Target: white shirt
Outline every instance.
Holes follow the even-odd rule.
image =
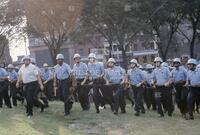
[[[20,77],[21,75],[22,80],[24,84],[32,82],[37,81],[37,75],[39,75],[38,68],[35,66],[31,64],[27,65],[29,66],[22,65],[22,66],[19,71],[18,73]]]

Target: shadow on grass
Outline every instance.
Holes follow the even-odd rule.
[[[64,108],[63,103],[59,102],[51,102],[50,107],[46,109],[44,113],[40,113],[35,107],[34,112],[34,116],[29,120],[25,115],[25,110],[23,106],[11,109],[2,109],[0,115],[0,135],[80,135],[78,134],[85,135],[102,135],[106,134],[111,135],[127,135],[131,134],[138,135],[173,135],[171,134],[180,135],[199,135],[200,131],[200,127],[199,123],[200,119],[200,114],[195,114],[195,121],[187,121],[182,118],[177,108],[175,112],[172,117],[165,116],[164,118],[159,118],[156,112],[149,110],[148,109],[146,114],[143,114],[139,117],[135,117],[133,109],[129,104],[127,107],[127,114],[120,114],[116,116],[112,114],[109,107],[105,110],[101,110],[101,114],[96,114],[93,104],[90,111],[81,111],[80,105],[76,103],[73,107],[70,117],[64,117],[63,114]]]

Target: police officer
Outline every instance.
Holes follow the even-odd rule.
[[[17,87],[16,89],[17,75],[18,77],[16,70],[15,72],[15,67],[11,64],[9,64],[7,68],[8,68],[9,79],[10,89],[10,93],[12,100],[13,105],[16,106],[17,106]]]
[[[138,116],[140,115],[140,110],[143,113],[145,113],[145,109],[143,105],[143,101],[145,89],[144,88],[145,77],[143,71],[142,71],[137,67],[138,63],[136,59],[133,59],[130,61],[131,65],[131,69],[128,70],[127,75],[128,73],[128,78],[131,84],[134,94],[135,102],[136,102],[135,109],[136,112],[135,115]]]
[[[2,108],[3,104],[3,99],[5,103],[8,108],[12,108],[9,96],[8,95],[8,74],[6,70],[5,69],[5,65],[4,63],[0,63],[0,108]]]
[[[75,78],[77,81],[77,86],[78,98],[80,103],[83,110],[88,110],[90,109],[89,96],[90,86],[89,88],[87,84],[88,82],[88,68],[86,64],[82,62],[81,61],[81,56],[79,54],[75,54],[73,58],[74,58],[75,65],[74,63],[73,68],[73,73],[75,77]],[[83,85],[83,83],[85,79],[85,83]]]
[[[182,55],[181,58],[181,62],[182,66],[186,68],[187,70],[188,66],[187,68],[187,63],[190,57],[188,56],[190,55]]]
[[[146,67],[146,75],[145,79],[146,78],[145,93],[145,98],[144,98],[148,109],[150,109],[151,105],[152,107],[153,108],[151,109],[156,110],[156,106],[155,93],[155,88],[153,88],[152,83],[152,73],[154,68],[151,64],[147,64]]]
[[[39,82],[40,88],[42,91],[44,88],[44,87],[41,80],[40,75],[38,71],[37,67],[32,64],[31,65],[31,60],[29,56],[25,56],[23,59],[24,64],[23,64],[18,73],[18,80],[16,84],[16,87],[19,88],[19,85],[22,80],[23,83],[25,92],[25,96],[27,104],[27,115],[29,118],[33,115],[33,111],[34,99],[34,94],[37,88]]]
[[[90,78],[90,79],[93,83],[93,98],[96,110],[96,114],[97,113],[101,112],[99,110],[99,106],[104,106],[105,104],[103,98],[103,96],[100,91],[105,83],[105,81],[103,77],[104,75],[104,70],[103,65],[99,64],[101,63],[96,62],[96,55],[94,53],[90,53],[88,57],[89,60],[88,65],[88,70]]]
[[[196,69],[197,61],[194,59],[189,59],[187,63],[189,71],[188,69],[188,71],[187,78],[188,76],[186,85],[189,86],[189,91],[187,100],[189,115],[190,116],[186,119],[190,120],[193,120],[194,118],[193,113],[194,103],[196,100],[200,100],[200,70],[198,69]]]
[[[162,104],[164,108],[166,108],[167,113],[168,111],[168,116],[172,116],[173,108],[174,110],[173,106],[172,93],[172,88],[170,87],[171,81],[171,74],[168,68],[164,67],[161,66],[162,60],[160,57],[156,57],[154,61],[156,66],[152,74],[153,79],[153,83],[156,87],[155,97],[156,99],[158,110],[158,114],[159,112],[160,117],[164,117],[164,113],[162,108]]]
[[[186,87],[184,87],[186,82],[187,76],[187,72],[185,68],[181,66],[181,60],[179,58],[175,58],[173,61],[173,64],[175,68],[171,71],[172,74],[172,78],[173,84],[176,90],[175,97],[176,102],[181,113],[184,118],[186,117],[187,109],[187,95],[188,91]]]
[[[107,86],[109,84],[112,86],[112,90],[114,94],[114,114],[118,115],[118,110],[120,106],[121,109],[121,113],[126,113],[125,106],[124,91],[122,87],[122,83],[124,82],[125,73],[123,69],[121,67],[117,66],[115,66],[115,62],[116,62],[114,58],[109,58],[108,63],[107,61],[108,67],[105,72],[107,83],[106,82]]]
[[[44,63],[43,66],[43,70],[41,74],[42,79],[44,86],[45,95],[46,95],[48,100],[52,100],[53,96],[53,74],[51,70],[50,71],[49,67],[47,63]]]
[[[60,92],[60,98],[64,103],[64,112],[65,114],[63,115],[68,116],[70,114],[70,110],[72,106],[72,103],[70,98],[71,92],[70,94],[70,89],[69,89],[71,85],[70,83],[70,79],[71,73],[72,72],[70,66],[64,62],[64,58],[63,54],[57,54],[56,61],[57,59],[57,65],[55,67],[55,75],[57,82],[57,86]]]
[[[44,92],[44,91],[41,90],[39,84],[36,90],[35,89],[34,98],[34,104],[36,107],[40,107],[41,108],[41,112],[43,112],[45,107],[48,107],[48,101]],[[30,58],[31,64],[33,64],[37,69],[40,77],[42,80],[42,70],[37,66],[36,59],[34,58]],[[44,87],[44,84],[43,85]]]

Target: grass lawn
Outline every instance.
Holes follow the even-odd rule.
[[[158,118],[157,113],[150,110],[147,110],[146,114],[142,115],[139,117],[134,116],[134,112],[130,105],[127,106],[127,114],[120,114],[116,116],[112,114],[108,106],[106,110],[101,110],[101,114],[96,114],[93,105],[91,110],[86,112],[82,112],[78,103],[74,104],[70,117],[63,117],[63,103],[59,102],[50,102],[50,108],[46,109],[44,113],[40,113],[35,107],[34,112],[34,116],[30,119],[26,118],[24,106],[20,105],[19,107],[11,109],[4,108],[0,110],[0,135],[88,135],[127,135],[131,134],[136,135],[200,135],[200,114],[195,114],[195,121],[187,121],[181,118],[179,111],[177,109],[172,117],[165,116],[164,118]]]

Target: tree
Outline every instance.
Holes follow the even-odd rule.
[[[188,41],[190,45],[190,54],[191,58],[192,58],[196,57],[194,55],[194,49],[196,42],[196,40],[198,36],[198,30],[199,30],[198,28],[200,24],[200,1],[198,0],[191,0],[193,1],[187,0],[182,0],[183,4],[183,7],[186,21],[189,21],[191,25],[191,28],[192,32],[191,36],[186,35],[183,31],[180,30],[180,32]]]
[[[177,31],[177,30],[183,19],[183,9],[181,4],[180,1],[176,0],[172,1],[166,0],[167,1],[159,0],[153,0],[147,1],[143,0],[145,1],[139,1],[141,6],[140,7],[140,15],[147,19],[148,20],[152,30],[157,37],[158,37],[159,41],[157,41],[157,45],[160,56],[164,59],[162,60],[166,60],[169,51],[173,44],[174,36]]]
[[[111,58],[112,54],[112,46],[115,42],[117,45],[119,49],[122,53],[123,63],[124,63],[124,67],[127,68],[128,61],[127,60],[127,55],[126,53],[128,48],[133,42],[137,35],[140,31],[144,30],[145,22],[140,18],[135,10],[137,10],[137,2],[136,4],[134,0],[123,0],[125,1],[117,0],[86,0],[86,6],[84,12],[84,20],[91,25],[88,26],[94,27],[93,28],[97,33],[102,35],[107,41],[109,44],[109,51],[110,49],[109,55]]]
[[[8,38],[7,40],[6,36],[2,36],[1,34],[0,39],[0,57],[1,59],[4,55],[4,51],[6,47],[8,44]]]
[[[0,59],[2,58],[4,54],[5,48],[8,48],[9,43],[8,40],[11,40],[15,35],[16,34],[20,32],[18,31],[21,31],[20,25],[23,23],[23,14],[24,14],[23,10],[22,5],[19,1],[20,0],[1,0],[0,3],[0,36],[1,46]]]
[[[33,0],[26,0],[25,3],[25,8],[28,25],[27,26],[27,30],[29,34],[29,35],[37,37],[35,38],[40,38],[48,48],[48,49],[50,53],[53,64],[56,64],[56,59],[55,61],[56,56],[60,51],[62,46],[69,43],[66,42],[68,42],[70,38],[70,34],[76,29],[76,23],[78,22],[80,14],[81,14],[81,9],[82,4],[81,0]]]

